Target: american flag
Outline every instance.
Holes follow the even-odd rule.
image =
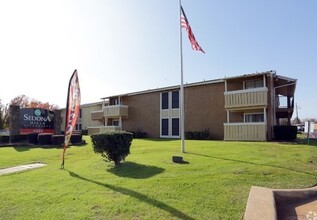
[[[201,51],[201,52],[205,53],[203,49],[200,46],[196,40],[189,23],[184,11],[181,5],[181,28],[185,28],[187,32],[189,40],[191,44],[192,49],[197,51]]]

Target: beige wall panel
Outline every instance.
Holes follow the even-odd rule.
[[[129,106],[129,118],[122,118],[123,130],[130,131],[136,131],[140,129],[144,132],[146,132],[148,137],[160,137],[160,93],[158,92],[156,93],[152,93],[144,94],[129,96],[121,97],[122,101],[122,104]]]
[[[215,84],[210,84],[192,87],[186,88],[185,91],[185,131],[201,131],[205,129],[209,129],[211,139],[223,139],[224,135],[224,131],[223,124],[226,120],[226,112],[224,108],[224,83],[219,83]]]

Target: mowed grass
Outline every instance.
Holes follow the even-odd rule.
[[[317,147],[299,144],[259,142],[186,141],[186,153],[180,154],[180,140],[156,140],[146,139],[142,140],[134,139],[131,148],[131,153],[120,167],[114,167],[113,163],[105,163],[101,157],[93,152],[89,136],[85,137],[87,142],[86,146],[73,146],[67,149],[66,161],[64,170],[60,169],[62,149],[27,148],[23,147],[0,147],[0,168],[35,162],[42,162],[47,163],[47,167],[19,173],[0,176],[0,219],[7,219],[242,219],[250,189],[253,185],[272,188],[304,188],[314,186],[317,182]],[[171,161],[172,155],[183,156],[185,163],[177,164]]]

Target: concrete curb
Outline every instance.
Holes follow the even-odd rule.
[[[250,191],[245,213],[243,219],[246,220],[267,220],[290,219],[304,219],[310,220],[317,219],[317,186],[311,188],[303,189],[272,189],[260,187],[252,186]]]

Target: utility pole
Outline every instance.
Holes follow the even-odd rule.
[[[297,122],[296,120],[297,124],[299,124],[299,120],[300,122],[298,115],[298,109],[302,109],[297,105],[297,102],[295,107],[296,111],[296,118]]]

